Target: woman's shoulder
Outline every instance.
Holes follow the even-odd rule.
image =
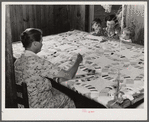
[[[16,65],[22,65],[34,63],[34,62],[38,62],[38,61],[40,58],[38,55],[26,52],[22,53],[20,57],[16,59],[15,64]]]

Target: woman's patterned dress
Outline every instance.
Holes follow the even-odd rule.
[[[32,108],[75,108],[75,104],[74,103],[69,97],[57,90],[53,88],[50,81],[46,78],[45,77],[53,78],[58,76],[58,73],[61,69],[54,65],[50,62],[41,58],[34,53],[26,50],[24,54],[23,54],[16,60],[14,64],[15,68],[15,79],[17,84],[22,84],[20,83],[24,82],[28,85],[27,86],[29,101],[29,107]]]

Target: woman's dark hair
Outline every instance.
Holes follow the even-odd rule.
[[[112,14],[105,17],[105,22],[113,20],[116,24],[118,22],[117,18],[115,14]]]
[[[40,42],[42,33],[43,32],[39,29],[33,28],[29,28],[27,29],[21,34],[20,39],[21,37],[21,41],[22,43],[24,48],[26,48],[30,47],[33,41],[37,41]]]
[[[93,21],[93,25],[96,21],[96,23],[101,25],[102,23],[101,19],[97,18],[96,17]]]

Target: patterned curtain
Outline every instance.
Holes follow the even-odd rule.
[[[144,42],[144,5],[126,5],[126,7],[125,14],[126,12],[125,18],[125,22],[127,23],[125,23],[127,27],[135,26],[135,43],[142,44],[143,46]]]

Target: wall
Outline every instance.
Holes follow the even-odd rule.
[[[144,43],[144,5],[127,5],[126,8],[126,20],[125,18],[126,22],[126,26],[132,26],[133,23],[135,26],[135,30],[134,28],[135,32],[135,36],[134,43],[137,43],[143,45]]]
[[[44,36],[46,35],[55,34],[62,32],[65,32],[72,29],[85,30],[85,15],[86,9],[85,5],[10,5],[10,20],[12,31],[12,38],[13,42],[18,41],[20,40],[19,35],[20,37],[21,32],[25,30],[26,28],[33,27],[42,29]]]
[[[4,74],[5,72],[5,79],[6,77],[5,82],[6,80],[5,85],[5,107],[8,108],[15,108],[17,107],[16,100],[17,99],[16,94],[15,80],[14,71],[14,66],[12,65],[13,63],[12,47],[12,35],[11,30],[10,19],[9,6],[7,6],[6,13],[7,11],[6,22],[6,34],[5,49],[6,49],[5,52],[5,68],[3,72]]]

